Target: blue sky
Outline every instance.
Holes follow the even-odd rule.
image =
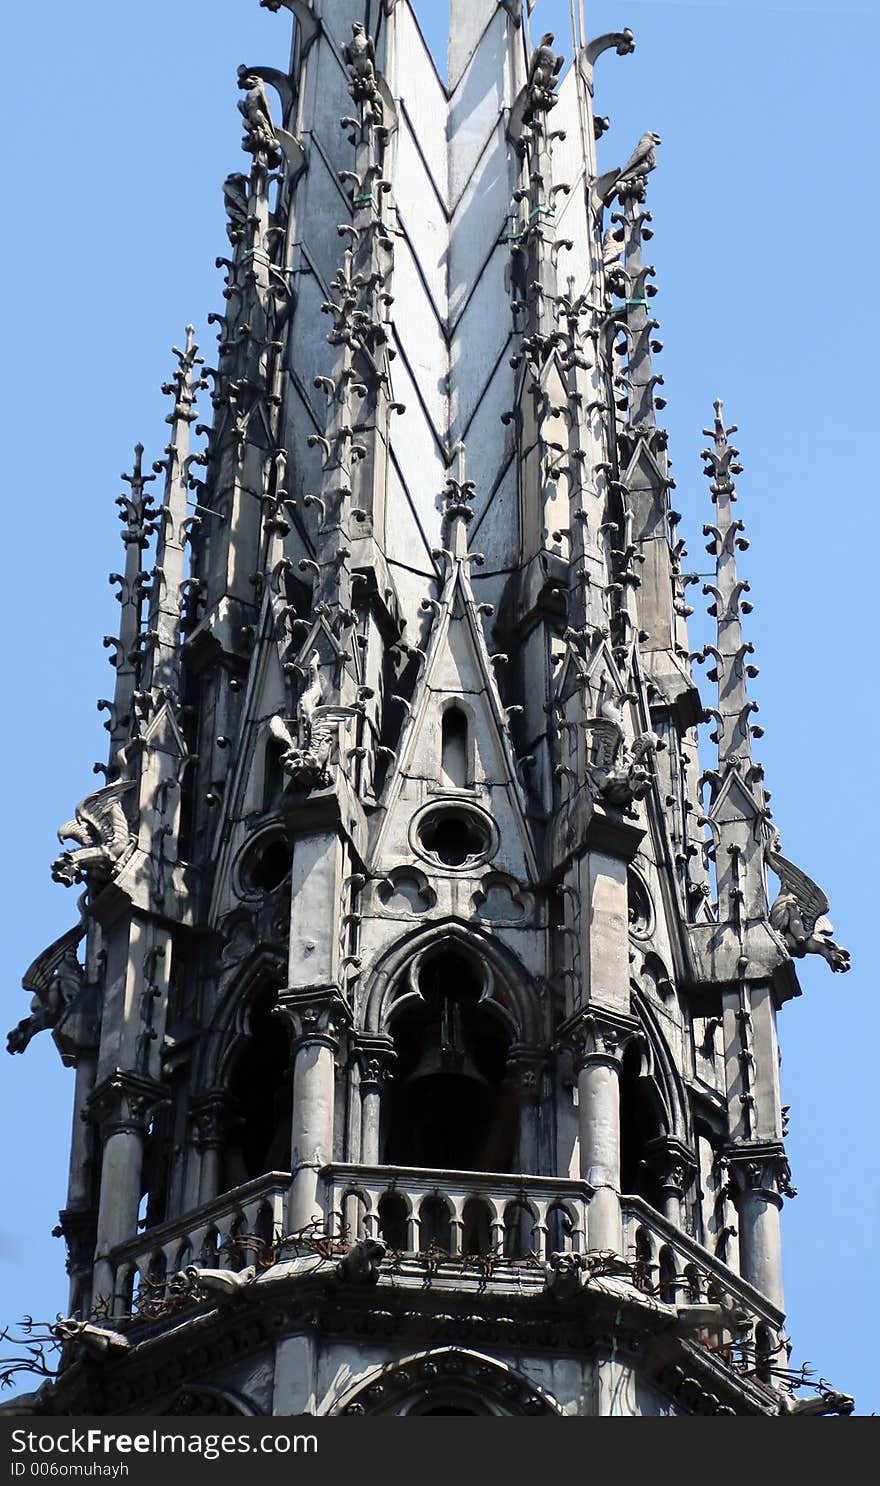
[[[880,53],[880,4],[679,3],[587,0],[590,32],[632,26],[637,53],[600,62],[596,102],[614,125],[601,144],[605,165],[620,164],[645,128],[664,138],[650,192],[671,448],[694,568],[706,566],[700,530],[711,510],[698,456],[715,395],[741,430],[740,508],[753,544],[743,563],[757,608],[748,625],[763,672],[754,686],[766,735],[760,747],[785,848],[829,893],[837,936],[853,950],[853,972],[836,978],[817,960],[802,967],[803,997],[781,1014],[784,1099],[792,1105],[790,1151],[799,1197],[784,1212],[786,1281],[795,1354],[856,1395],[860,1413],[880,1408],[875,1342],[880,1188],[872,1112],[879,1024],[872,962],[876,896],[878,702],[871,664],[878,583],[873,571],[875,399],[872,380],[880,332],[873,264],[877,234],[876,58]],[[114,502],[137,439],[157,459],[165,439],[163,383],[171,368],[170,348],[192,319],[211,358],[206,316],[222,304],[214,257],[226,249],[220,183],[241,162],[235,74],[239,62],[285,62],[288,26],[250,0],[152,0],[150,7],[47,0],[10,9],[5,28],[14,65],[0,101],[10,224],[3,239],[5,516],[7,561],[1,590],[5,676],[3,900],[11,907],[2,941],[5,1030],[27,1013],[19,976],[38,950],[75,920],[75,897],[48,879],[57,826],[92,785],[91,761],[105,757],[106,739],[94,702],[113,686],[100,637],[114,631],[117,609],[106,576],[121,559]],[[0,1320],[53,1315],[65,1302],[62,1243],[48,1236],[64,1199],[72,1080],[45,1035],[1,1066],[3,1216],[0,1220]],[[569,51],[568,0],[541,0],[532,23]],[[429,0],[418,5],[432,40],[442,34],[445,5]]]

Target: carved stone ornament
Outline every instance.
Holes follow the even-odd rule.
[[[68,886],[85,881],[91,886],[107,883],[131,842],[131,830],[122,805],[123,796],[134,788],[134,781],[127,780],[108,785],[87,796],[76,806],[74,819],[61,826],[58,832],[59,841],[74,840],[79,844],[76,849],[63,851],[51,864],[52,879]]]
[[[12,1054],[24,1052],[37,1032],[55,1027],[68,1007],[72,1005],[81,992],[84,981],[84,973],[77,957],[77,947],[85,932],[85,924],[81,922],[54,941],[31,965],[22,980],[23,987],[33,993],[29,1016],[25,1018],[7,1035],[7,1051]]]
[[[255,157],[263,156],[269,165],[278,164],[282,156],[272,120],[270,107],[262,79],[244,66],[238,69],[238,84],[245,94],[237,105],[244,120],[245,132],[242,142],[243,149]]]
[[[523,117],[524,124],[533,124],[539,116],[545,114],[555,107],[558,100],[556,89],[565,58],[554,51],[554,33],[545,33],[532,54],[527,85],[527,99]]]
[[[780,879],[781,890],[770,910],[770,923],[793,958],[802,958],[809,954],[817,954],[825,959],[833,971],[843,973],[850,969],[850,952],[830,938],[832,926],[825,916],[829,907],[827,896],[814,881],[777,851],[768,849],[766,853],[767,863]]]
[[[375,49],[373,41],[362,23],[357,22],[352,25],[352,40],[343,47],[343,57],[349,73],[349,91],[355,103],[371,111],[379,122],[382,118],[382,105],[377,81]]]
[[[583,1256],[570,1252],[556,1252],[551,1255],[544,1267],[545,1291],[559,1301],[572,1299],[584,1289],[586,1281],[586,1275]]]
[[[323,694],[320,677],[320,657],[315,651],[309,659],[306,685],[298,702],[295,739],[283,719],[276,716],[269,720],[269,732],[282,748],[280,762],[283,770],[297,789],[308,790],[327,788],[331,781],[329,769],[333,737],[332,725],[321,707]]]
[[[656,733],[646,732],[638,735],[630,746],[627,742],[623,721],[623,707],[619,700],[606,693],[599,706],[598,714],[586,722],[591,756],[587,766],[589,776],[598,794],[610,804],[623,808],[645,798],[652,786],[653,776],[651,757],[662,745]]]
[[[343,1283],[361,1285],[377,1285],[380,1275],[380,1266],[386,1255],[386,1244],[380,1240],[364,1239],[354,1245],[339,1262],[336,1269],[337,1278]]]
[[[117,1332],[76,1319],[59,1317],[52,1329],[58,1340],[64,1343],[75,1343],[87,1356],[96,1361],[109,1362],[114,1357],[129,1350],[130,1344],[128,1340]]]

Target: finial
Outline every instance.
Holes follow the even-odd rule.
[[[467,457],[465,444],[461,440],[453,448],[454,472],[447,477],[444,504],[444,516],[449,527],[448,546],[455,558],[463,557],[467,551],[467,526],[473,518],[472,502],[475,492],[475,483],[467,478]]]

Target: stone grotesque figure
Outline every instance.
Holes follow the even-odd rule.
[[[804,958],[808,953],[823,956],[834,972],[846,972],[850,967],[850,953],[830,937],[832,926],[825,916],[830,906],[826,895],[816,883],[775,849],[766,852],[767,863],[780,879],[781,890],[770,910],[770,925],[780,937],[793,958]]]
[[[527,124],[533,123],[537,115],[543,114],[554,108],[558,100],[556,90],[558,79],[565,59],[554,51],[554,33],[545,33],[533,52],[526,86],[527,102],[522,121]]]
[[[122,797],[134,787],[133,781],[122,781],[104,787],[83,799],[75,808],[75,818],[58,829],[59,841],[73,840],[78,843],[77,849],[64,851],[52,862],[52,879],[68,886],[85,881],[90,884],[107,882],[130,843],[131,832],[122,804]]]
[[[622,704],[607,694],[600,703],[597,716],[587,721],[592,758],[588,765],[589,775],[599,794],[611,804],[624,807],[644,798],[650,790],[653,775],[650,766],[650,755],[660,747],[660,740],[652,731],[639,734],[630,746],[627,742],[623,722]]]
[[[343,47],[343,57],[349,71],[350,79],[350,90],[353,100],[360,104],[369,104],[375,107],[378,102],[378,92],[375,62],[375,50],[373,41],[362,23],[355,22],[352,27],[352,40]]]
[[[40,1031],[54,1028],[64,1012],[73,1002],[82,990],[84,977],[82,968],[77,957],[77,945],[85,930],[81,924],[57,940],[35,960],[21,981],[24,988],[33,992],[29,1016],[25,1018],[8,1034],[7,1049],[9,1053],[23,1053],[35,1035]]]
[[[282,719],[276,716],[269,720],[269,730],[272,736],[281,746],[281,767],[299,789],[326,787],[329,782],[328,768],[332,741],[332,733],[326,719],[319,714],[322,697],[319,654],[315,651],[309,659],[307,681],[297,707],[297,735],[295,739]]]
[[[237,105],[244,120],[245,128],[243,147],[247,152],[255,156],[263,154],[270,165],[277,163],[280,158],[280,152],[271,115],[270,107],[262,79],[256,74],[243,67],[238,70],[238,85],[244,92],[244,96]]]
[[[797,1398],[783,1392],[780,1396],[779,1415],[799,1416],[851,1415],[856,1402],[852,1396],[832,1389],[827,1389],[819,1394]]]
[[[75,1343],[90,1357],[98,1361],[109,1361],[115,1355],[128,1350],[131,1344],[124,1336],[112,1330],[75,1319],[59,1317],[52,1329],[58,1340],[65,1343]]]
[[[205,1294],[210,1298],[216,1296],[221,1303],[239,1298],[244,1289],[253,1282],[256,1275],[256,1266],[249,1266],[239,1271],[220,1269],[205,1269],[191,1264],[184,1270],[175,1275],[171,1283],[172,1292],[180,1295]]]
[[[583,1257],[579,1254],[567,1252],[554,1252],[544,1266],[545,1290],[557,1300],[567,1300],[575,1297],[585,1287],[585,1269]]]
[[[365,1239],[355,1244],[351,1249],[338,1263],[336,1273],[339,1280],[344,1283],[363,1285],[375,1285],[379,1279],[381,1263],[386,1254],[386,1245],[381,1240]]]

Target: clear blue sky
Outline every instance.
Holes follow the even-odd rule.
[[[614,125],[601,147],[606,165],[620,163],[648,127],[664,138],[651,190],[671,448],[694,568],[706,566],[700,530],[711,510],[698,456],[715,395],[741,430],[740,510],[753,544],[743,563],[757,608],[748,625],[763,671],[756,685],[766,735],[760,748],[786,851],[826,887],[838,937],[853,950],[853,972],[836,978],[817,960],[802,967],[803,997],[781,1015],[784,1099],[792,1105],[790,1151],[799,1197],[784,1212],[786,1279],[795,1354],[856,1395],[860,1413],[880,1409],[877,1354],[878,1169],[873,1104],[879,1031],[871,923],[877,924],[877,690],[868,663],[877,624],[872,542],[876,496],[871,379],[880,333],[873,269],[878,227],[876,91],[880,4],[847,5],[587,0],[591,32],[632,25],[639,47],[632,58],[602,58],[597,103]],[[5,1030],[27,1013],[19,977],[36,952],[75,920],[75,894],[49,882],[56,828],[94,783],[91,766],[107,749],[95,700],[113,687],[100,637],[115,631],[117,609],[105,575],[121,565],[114,501],[136,440],[156,459],[166,439],[160,383],[171,373],[170,347],[192,319],[211,358],[206,315],[223,304],[213,258],[226,250],[220,183],[240,163],[236,65],[286,62],[288,25],[250,0],[155,0],[148,6],[45,0],[9,8],[0,136],[7,148],[4,266],[4,570],[0,595],[5,672],[3,901],[10,907],[2,942]],[[62,1243],[49,1237],[65,1194],[72,1080],[45,1034],[14,1062],[1,1052],[0,1320],[52,1315],[65,1304]],[[533,22],[569,50],[567,0],[541,0]],[[419,5],[433,41],[445,28],[442,0]]]

